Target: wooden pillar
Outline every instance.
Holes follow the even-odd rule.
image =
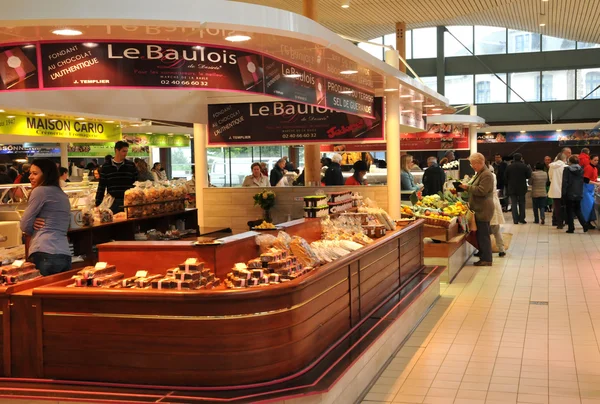
[[[470,152],[471,154],[476,153],[478,152],[477,135],[477,126],[475,125],[470,125],[469,128],[469,132]],[[473,116],[477,116],[478,114],[476,105],[472,105],[470,108],[470,115]]]
[[[406,60],[406,24],[403,22],[397,22],[396,25],[396,49],[398,52],[399,56]],[[406,66],[400,61],[399,70],[406,73]]]
[[[200,124],[194,123],[193,127],[194,135],[194,141],[193,145],[194,149],[194,169],[196,200],[196,204],[198,216],[198,227],[204,227],[204,202],[203,197],[204,189],[208,187],[208,169],[206,143],[207,143],[207,134],[208,130],[206,124]]]
[[[304,147],[305,155],[304,153],[305,159],[305,185],[313,184],[320,184],[320,178],[321,180],[320,171],[321,167],[320,162],[320,145],[305,145]],[[302,5],[303,15],[317,22],[317,0],[303,0]]]

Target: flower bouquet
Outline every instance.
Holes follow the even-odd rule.
[[[258,193],[253,196],[254,202],[254,206],[259,206],[264,212],[264,220],[267,222],[273,222],[270,213],[270,209],[274,206],[275,202],[276,194],[272,191],[268,190],[264,190]]]

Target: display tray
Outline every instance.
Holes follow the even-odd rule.
[[[39,308],[39,346],[33,354],[34,366],[17,376],[27,377],[165,385],[212,386],[248,385],[298,374],[304,370],[393,291],[423,269],[422,221],[417,221],[379,239],[372,244],[287,283],[260,288],[183,291],[76,288],[61,287],[65,282],[34,289],[33,294]],[[219,273],[229,271],[233,263],[256,258],[258,251],[254,239],[257,231],[225,238],[222,245],[198,247],[186,242],[164,242],[112,243],[99,247],[101,260],[116,264],[119,271],[129,276],[147,262],[165,269],[192,257],[200,258]],[[320,221],[305,220],[286,227],[290,235],[302,235],[310,242],[320,237]]]

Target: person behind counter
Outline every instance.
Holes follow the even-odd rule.
[[[141,159],[135,164],[138,172],[138,181],[142,182],[145,181],[151,181],[151,182],[155,181],[155,178],[153,174],[149,171],[147,163],[143,160]]]
[[[20,221],[21,230],[31,237],[29,248],[29,260],[34,263],[42,275],[46,276],[66,271],[71,269],[71,258],[67,235],[70,222],[70,203],[67,196],[60,187],[59,180],[59,172],[54,162],[48,159],[35,159],[31,165],[30,178],[32,188],[27,207]]]
[[[30,174],[30,172],[31,164],[23,164],[22,169],[22,174],[14,181],[17,183],[30,183],[30,178],[29,180]]]
[[[128,151],[128,143],[119,140],[115,145],[115,155],[111,162],[103,164],[100,174],[100,179],[96,195],[96,206],[99,206],[103,200],[106,192],[115,199],[110,209],[115,214],[123,211],[124,197],[125,191],[133,187],[134,182],[137,181],[138,174],[137,169],[133,162],[126,159]]]
[[[15,183],[16,178],[18,177],[20,173],[19,170],[19,165],[17,162],[13,162],[8,171],[8,176],[10,177],[11,181],[10,183]]]
[[[331,161],[326,171],[323,179],[323,183],[327,186],[339,186],[344,185],[345,182],[342,173],[341,165],[342,157],[340,154],[335,154],[331,157]]]
[[[461,184],[460,187],[469,193],[469,206],[475,212],[476,232],[476,236],[479,247],[480,260],[473,265],[477,266],[492,266],[492,249],[490,233],[491,233],[490,222],[493,218],[495,211],[493,195],[495,191],[494,186],[494,174],[486,167],[485,158],[482,153],[474,153],[469,158],[472,167],[476,174],[471,184]]]
[[[153,164],[152,172],[154,179],[154,181],[166,181],[167,179],[166,173],[163,169],[162,171],[162,166],[160,162],[157,162]]]
[[[283,184],[283,180],[286,172],[285,171],[284,167],[285,169],[286,160],[283,159],[279,159],[274,167],[271,171],[270,176],[270,182],[271,186],[280,186]]]
[[[354,162],[353,167],[354,171],[353,175],[346,180],[345,185],[348,186],[357,186],[368,185],[366,181],[365,177],[367,173],[368,169],[367,163],[361,160]]]
[[[432,156],[427,159],[428,168],[425,170],[422,181],[424,186],[422,195],[425,196],[429,195],[433,195],[443,191],[443,187],[446,180],[446,176],[444,171],[437,163],[437,158]]]
[[[2,164],[0,164],[0,184],[12,184],[13,182],[10,178],[7,171],[8,171],[6,166]]]
[[[401,157],[401,190],[406,191],[416,191],[421,188],[415,184],[413,175],[411,174],[411,170],[413,159],[412,155],[406,154]]]
[[[256,162],[251,165],[252,175],[246,176],[242,184],[242,187],[269,187],[269,179],[262,174],[261,163]]]
[[[63,188],[65,187],[70,180],[68,178],[69,176],[68,169],[64,167],[60,167],[58,168],[60,177],[59,178],[60,187]]]

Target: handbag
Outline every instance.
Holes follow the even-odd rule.
[[[475,213],[474,211],[469,209],[466,213],[465,215],[467,220],[468,227],[467,231],[472,232],[477,230],[476,220],[475,217]]]

